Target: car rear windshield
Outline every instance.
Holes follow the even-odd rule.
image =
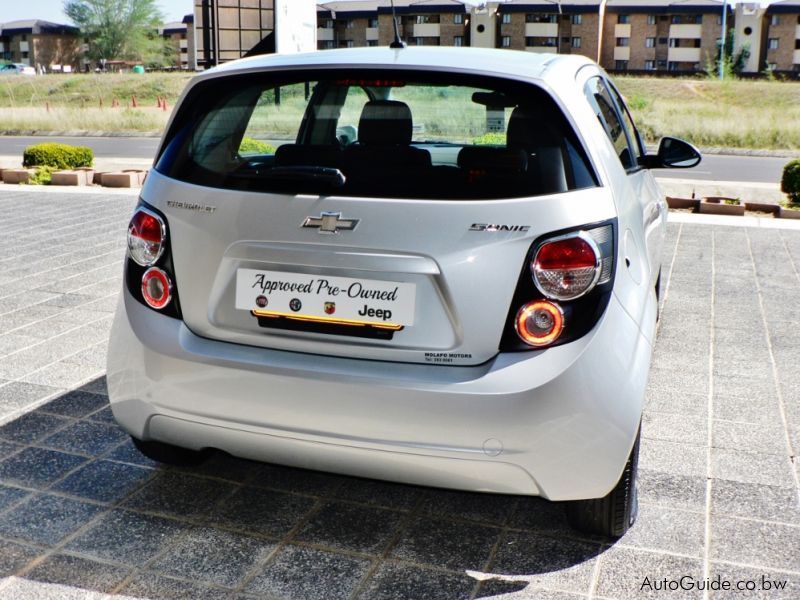
[[[155,169],[169,177],[204,186],[235,190],[288,193],[316,193],[355,196],[450,199],[488,199],[554,194],[598,185],[597,179],[574,131],[549,94],[538,86],[489,77],[473,77],[448,73],[350,69],[346,70],[282,71],[214,78],[196,85],[187,97],[171,127]]]

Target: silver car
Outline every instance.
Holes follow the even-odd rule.
[[[162,462],[198,462],[211,448],[255,460],[416,484],[568,501],[568,515],[575,528],[612,536],[621,536],[635,519],[638,443],[643,402],[654,339],[666,205],[649,168],[695,165],[701,157],[688,143],[663,138],[657,154],[647,154],[622,97],[602,69],[586,58],[463,48],[369,48],[240,60],[193,78],[174,112],[129,227],[124,289],[111,336],[107,380],[114,416],[144,454]]]

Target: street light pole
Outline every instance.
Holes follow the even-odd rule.
[[[722,27],[722,33],[720,49],[719,74],[719,79],[724,80],[725,60],[726,29],[727,13],[727,0],[723,0]]]

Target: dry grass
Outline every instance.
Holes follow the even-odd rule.
[[[701,79],[664,79],[616,76],[615,80],[631,105],[637,123],[648,140],[652,142],[665,135],[678,136],[702,146],[800,150],[800,83],[765,81],[716,81]],[[172,108],[191,75],[180,73],[149,73],[144,75],[121,74],[102,74],[51,75],[40,77],[5,77],[0,80],[0,128],[6,132],[55,131],[100,131],[161,132],[170,113],[155,109],[157,97],[165,97]],[[452,104],[460,107],[459,111],[420,115],[420,120],[431,125],[425,133],[432,139],[436,137],[438,128],[451,132],[461,126],[482,122],[480,115],[466,114],[465,103],[454,97]],[[134,95],[140,108],[129,108]],[[123,106],[111,109],[115,97]],[[288,102],[281,112],[293,113]],[[297,124],[283,123],[286,132]],[[409,102],[420,104],[420,98],[408,98]],[[398,95],[411,94],[410,90],[398,90]],[[357,124],[357,115],[353,114],[350,119]],[[465,137],[479,134],[469,131]],[[50,113],[44,109],[49,103]]]
[[[637,124],[647,139],[653,141],[664,135],[681,137],[702,146],[772,149],[800,149],[800,83],[771,81],[725,81],[618,77],[614,79],[631,106]]]

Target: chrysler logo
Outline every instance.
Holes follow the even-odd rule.
[[[320,217],[308,217],[302,222],[301,227],[306,228],[318,228],[320,234],[337,234],[341,231],[353,231],[361,220],[357,219],[341,219],[341,213],[335,212],[322,212]]]

